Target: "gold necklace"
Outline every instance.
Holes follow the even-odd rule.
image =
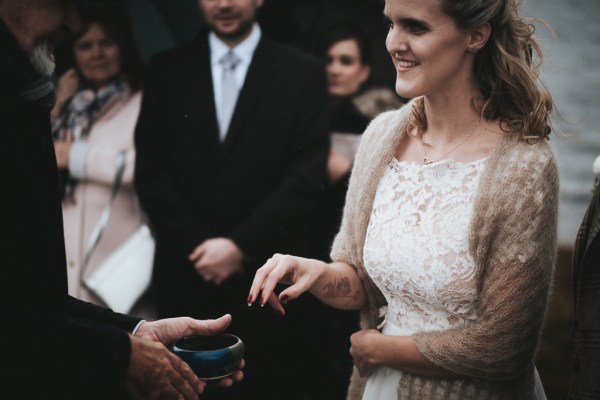
[[[446,152],[439,157],[437,161],[438,161],[442,159],[457,149],[462,145],[470,138],[471,138],[480,122],[478,119],[474,124],[469,134],[461,141],[456,145]],[[426,144],[424,141],[420,141],[423,147],[423,151],[424,155],[423,162],[424,165],[428,165],[437,162],[431,158],[427,155],[426,148],[430,144]]]

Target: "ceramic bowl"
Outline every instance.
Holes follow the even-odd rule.
[[[172,351],[190,366],[197,376],[205,380],[218,379],[232,374],[237,368],[243,357],[245,349],[244,343],[236,336],[229,334],[222,334],[214,336],[193,336],[184,338],[176,342],[172,347]]]

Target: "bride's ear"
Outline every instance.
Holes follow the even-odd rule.
[[[467,42],[467,50],[474,53],[484,47],[488,40],[491,33],[491,25],[488,23],[486,23],[472,29]]]

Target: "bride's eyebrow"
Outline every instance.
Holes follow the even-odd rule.
[[[383,12],[383,18],[385,23],[390,24],[395,23],[404,26],[409,26],[413,27],[416,26],[420,26],[425,28],[429,28],[429,24],[425,21],[417,18],[411,17],[404,17],[400,16],[393,19],[387,14],[385,10]]]

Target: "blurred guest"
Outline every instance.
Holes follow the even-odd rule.
[[[104,301],[82,285],[82,278],[94,272],[101,263],[142,224],[143,218],[132,183],[135,158],[133,134],[141,103],[142,63],[134,44],[127,17],[120,7],[105,9],[92,9],[81,14],[82,28],[75,37],[72,48],[75,64],[74,68],[68,70],[58,79],[56,105],[52,111],[55,148],[58,166],[61,171],[63,198],[62,202],[68,270],[69,294],[84,300],[105,306]],[[105,207],[109,202],[114,181],[118,154],[125,151],[125,168],[121,187],[116,196],[103,234],[95,249],[88,249],[89,239]],[[149,318],[154,316],[147,298],[135,305],[131,313]],[[89,260],[84,269],[84,261],[89,250]]]
[[[144,97],[135,137],[137,151],[136,184],[142,205],[157,232],[153,288],[160,317],[184,314],[199,317],[217,316],[225,310],[233,315],[232,330],[246,342],[247,379],[231,392],[213,394],[230,399],[300,399],[313,369],[305,368],[306,358],[300,349],[303,310],[290,311],[284,320],[270,308],[247,307],[246,294],[256,270],[277,247],[289,252],[305,251],[307,222],[323,188],[327,151],[327,101],[324,72],[318,59],[270,40],[255,20],[263,0],[200,0],[199,4],[208,30],[201,32],[193,42],[157,55],[151,61],[147,69]]]
[[[361,136],[370,121],[381,112],[398,108],[403,104],[395,92],[385,87],[374,87],[370,82],[372,56],[369,37],[361,28],[350,22],[343,21],[331,26],[320,35],[321,41],[317,49],[317,54],[325,59],[330,105],[330,137],[332,146],[328,159],[328,181],[325,192],[312,219],[311,248],[315,258],[324,260],[328,259],[334,236],[338,232],[342,217],[342,212],[351,168]],[[314,391],[313,396],[325,399],[341,399],[345,397],[352,366],[352,359],[349,354],[350,335],[360,329],[358,321],[358,312],[337,310],[315,301],[314,314],[309,317],[319,322],[310,324],[313,335],[306,340],[315,344],[320,358],[323,372],[313,382]]]
[[[574,344],[573,376],[568,398],[570,400],[581,399],[600,399],[600,381],[598,377],[600,370],[600,320],[600,237],[600,210],[599,206],[600,184],[600,156],[594,163],[594,172],[597,176],[594,186],[592,199],[578,233],[575,245],[573,263],[574,332],[573,340]]]
[[[371,50],[369,37],[356,25],[344,21],[332,26],[321,35],[322,41],[317,50],[319,55],[326,59],[326,69],[331,109],[330,118],[330,135],[332,147],[328,159],[328,176],[329,180],[327,192],[316,216],[318,227],[315,231],[314,244],[317,254],[324,259],[328,258],[333,239],[339,228],[347,185],[356,150],[362,134],[371,120],[381,112],[399,108],[403,103],[393,90],[383,87],[373,87],[369,81],[371,70]]]

